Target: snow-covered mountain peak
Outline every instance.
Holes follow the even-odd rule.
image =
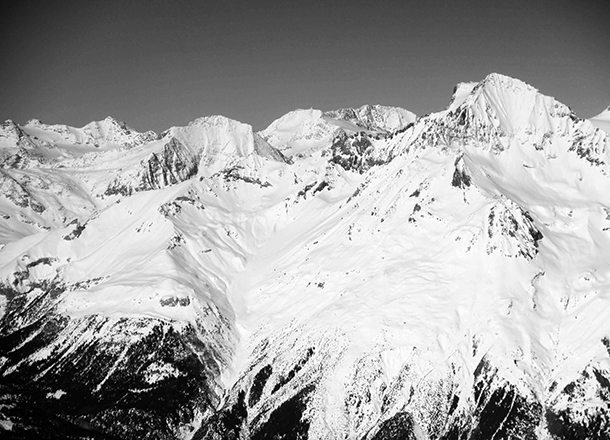
[[[38,126],[42,126],[44,125],[42,121],[40,119],[36,118],[31,118],[33,119],[29,119],[24,126],[34,127]]]
[[[98,151],[122,148],[131,148],[158,139],[158,135],[151,131],[141,133],[132,129],[122,122],[109,116],[100,121],[93,121],[80,128],[59,124],[46,124],[37,119],[30,119],[22,128],[34,142],[41,145],[64,147],[81,147],[81,151]]]
[[[415,114],[402,108],[377,105],[364,105],[358,108],[345,108],[323,112],[313,109],[292,111],[276,120],[260,133],[264,139],[288,156],[304,157],[328,147],[331,140],[343,136],[352,136],[357,133],[364,133],[371,136],[386,136],[394,132],[402,130],[414,122],[416,118]]]
[[[132,130],[109,118],[78,129],[32,121],[23,127],[6,122],[7,155],[0,172],[0,433],[55,438],[236,438],[247,439],[283,438],[383,440],[391,438],[462,439],[607,439],[610,435],[610,332],[607,302],[610,295],[610,158],[610,137],[560,103],[518,80],[494,73],[480,82],[457,85],[449,109],[415,119],[408,111],[379,105],[325,112],[313,109],[292,111],[256,134],[251,126],[220,116],[203,117],[130,148],[95,147],[84,139],[120,141]]]
[[[106,137],[114,135],[114,136],[129,135],[132,131],[125,123],[110,116],[107,117],[99,121],[93,121],[85,125],[82,129],[86,132],[90,133],[91,136]]]
[[[164,139],[174,138],[187,148],[195,155],[200,158],[199,172],[206,176],[210,176],[257,154],[273,156],[272,147],[261,140],[257,140],[251,125],[247,124],[222,116],[214,115],[199,118],[182,127],[173,127],[162,134]]]
[[[552,97],[543,95],[535,88],[522,81],[499,74],[491,74],[473,87],[471,82],[462,90],[472,89],[468,95],[459,92],[460,86],[455,92],[460,95],[447,111],[438,115],[441,125],[450,124],[447,132],[434,124],[432,129],[445,134],[444,141],[465,153],[465,161],[473,176],[477,176],[477,186],[501,193],[511,199],[520,199],[519,203],[547,203],[553,199],[558,190],[563,203],[568,195],[578,197],[578,193],[588,193],[584,198],[598,199],[604,196],[597,189],[608,173],[605,165],[610,164],[610,136],[594,127],[590,122],[579,118],[566,106]],[[547,186],[545,182],[555,182],[565,180],[569,175],[576,180],[571,183],[578,191],[559,190],[555,185]],[[584,170],[592,166],[598,171],[589,174],[590,180],[582,181],[583,171],[575,172],[576,168]],[[535,197],[536,201],[525,202],[525,197]]]
[[[475,117],[509,134],[513,134],[532,125],[536,125],[538,121],[532,121],[531,117],[545,111],[556,103],[554,99],[540,94],[537,89],[520,80],[494,73],[489,75],[474,87],[470,95],[462,102],[461,107],[470,107],[473,111]]]
[[[316,121],[321,117],[323,113],[321,110],[311,108],[309,109],[297,109],[289,112],[272,122],[266,129],[262,130],[262,133],[272,132],[293,131],[299,126],[308,121]]]
[[[324,116],[332,119],[350,122],[356,125],[356,127],[367,131],[375,132],[390,133],[401,129],[415,121],[417,115],[403,108],[378,105],[372,105],[368,104],[357,108],[346,108],[325,112]]]
[[[117,120],[112,117],[108,116],[104,120],[91,122],[81,129],[87,138],[85,142],[101,148],[111,148],[115,146],[126,147],[130,148],[144,144],[160,138],[155,132],[149,131],[142,133],[136,131],[128,126],[123,122]]]
[[[496,152],[507,150],[514,141],[521,144],[535,145],[536,150],[549,143],[551,138],[561,138],[576,136],[583,142],[606,145],[602,133],[596,133],[596,129],[592,122],[578,118],[567,105],[558,102],[555,98],[541,94],[538,90],[522,81],[498,74],[492,74],[474,86],[469,94],[461,93],[460,99],[456,99],[445,112],[442,112],[433,117],[445,121],[446,116],[450,116],[449,120],[456,131],[452,134],[465,137],[471,140],[478,139],[476,144],[484,149]]]
[[[301,155],[324,148],[339,130],[338,127],[328,123],[323,117],[323,112],[316,109],[298,109],[288,113],[274,121],[265,129],[260,132],[261,137],[266,140],[269,144],[281,151],[288,156]]]

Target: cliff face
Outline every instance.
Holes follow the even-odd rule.
[[[175,127],[138,145],[95,146],[52,135],[49,126],[5,124],[1,157],[28,157],[2,162],[0,277],[0,427],[9,438],[135,438],[488,439],[601,439],[609,437],[610,330],[608,326],[610,199],[608,193],[610,135],[520,81],[493,73],[481,82],[458,86],[447,110],[414,120],[408,112],[375,106],[329,112],[295,111],[255,134],[249,126],[221,117],[201,118],[184,127]]]

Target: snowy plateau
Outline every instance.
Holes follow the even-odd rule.
[[[139,133],[111,118],[78,128],[32,120],[21,126],[9,120],[0,125],[0,431],[1,439],[347,439],[351,440],[610,439],[610,108],[591,120],[579,118],[565,105],[517,79],[493,73],[480,82],[459,84],[446,110],[419,117],[404,109],[374,105],[333,111],[295,110],[255,133],[249,125],[220,116],[203,117],[161,133]]]

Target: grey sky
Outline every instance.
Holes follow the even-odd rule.
[[[0,75],[0,118],[24,123],[31,118],[77,126],[111,115],[140,131],[151,129],[159,132],[173,125],[184,125],[201,115],[220,114],[249,123],[259,130],[291,109],[312,107],[326,110],[369,103],[401,106],[421,115],[447,107],[454,84],[463,81],[478,81],[493,71],[520,78],[571,107],[578,115],[589,118],[610,104],[610,1],[428,1],[214,1],[17,1],[4,10],[0,18],[4,44]]]

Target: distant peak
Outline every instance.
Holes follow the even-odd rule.
[[[42,126],[43,124],[43,123],[40,119],[34,118],[32,118],[26,122],[25,126]]]
[[[343,108],[332,111],[325,112],[324,116],[332,118],[351,122],[364,129],[374,131],[394,131],[404,127],[416,119],[415,114],[403,108],[388,106],[366,104],[357,108]]]
[[[309,109],[296,109],[289,112],[275,120],[266,128],[261,132],[265,133],[269,133],[275,130],[281,129],[282,130],[290,130],[300,125],[308,122],[312,123],[321,119],[323,112],[320,110],[311,108]]]
[[[301,118],[317,119],[321,117],[323,113],[321,110],[316,109],[312,108],[306,109],[302,109],[298,108],[287,113],[276,120],[277,121],[282,121],[294,119],[303,119]]]
[[[108,116],[102,120],[98,121],[93,121],[86,125],[84,128],[95,126],[99,126],[114,127],[118,128],[124,131],[133,131],[127,125],[127,124],[112,117],[112,116]]]
[[[103,121],[109,124],[117,125],[121,127],[126,127],[126,124],[123,122],[116,119],[111,116],[107,116]]]
[[[243,123],[232,119],[222,115],[211,115],[207,116],[204,116],[197,118],[189,123],[188,126],[207,125],[216,125],[239,124],[243,124]]]

